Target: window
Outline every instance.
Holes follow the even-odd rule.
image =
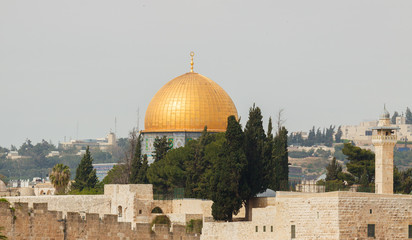
[[[296,237],[296,232],[295,225],[291,225],[291,239],[295,239]]]
[[[258,232],[258,226],[255,227],[255,232]]]
[[[370,214],[372,214],[372,209],[370,209]]]
[[[271,232],[273,232],[273,226],[271,226]]]
[[[263,226],[263,232],[266,232],[266,226]]]
[[[118,206],[118,217],[122,217],[122,206]]]
[[[412,225],[409,225],[408,228],[408,238],[411,239],[412,239]]]
[[[375,237],[375,224],[368,224],[367,235],[369,237]]]
[[[142,214],[142,210],[140,208],[139,213],[140,214]]]

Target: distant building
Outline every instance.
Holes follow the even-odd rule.
[[[23,157],[19,155],[17,151],[10,151],[7,155],[7,159],[9,159],[13,160],[22,158]]]
[[[98,177],[99,181],[101,181],[106,177],[108,173],[117,163],[103,163],[101,164],[93,164],[93,168],[96,169],[96,176]]]
[[[302,167],[298,166],[289,166],[289,174],[288,172],[289,184],[293,186],[294,186],[302,181],[303,174]]]
[[[107,136],[106,138],[90,139],[76,140],[72,140],[68,142],[59,143],[59,148],[66,149],[75,148],[81,150],[79,149],[84,149],[88,146],[91,148],[97,148],[103,151],[109,150],[108,149],[108,148],[116,145],[116,136],[114,133],[110,132]]]
[[[341,126],[342,134],[342,139],[346,139],[354,142],[357,146],[372,145],[372,128],[378,126],[378,121],[368,121],[362,122],[358,125],[345,125]],[[397,131],[397,141],[404,141],[412,138],[412,124],[406,124],[406,117],[402,116],[396,118],[396,124],[390,124],[390,126],[399,128]]]

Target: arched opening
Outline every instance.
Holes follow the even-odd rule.
[[[42,189],[40,192],[40,195],[44,195],[45,194]]]
[[[118,206],[118,216],[119,218],[122,217],[122,206]]]
[[[162,209],[160,207],[156,207],[152,209],[151,213],[163,213]]]
[[[47,192],[47,195],[51,195],[51,191],[49,189]]]

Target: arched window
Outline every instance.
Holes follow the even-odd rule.
[[[153,208],[154,209],[150,212],[153,213],[163,213],[162,209],[160,207],[157,207]]]
[[[118,206],[118,217],[122,217],[122,206]]]

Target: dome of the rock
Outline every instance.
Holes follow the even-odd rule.
[[[147,109],[145,117],[145,128],[144,132],[201,132],[207,125],[208,131],[215,132],[222,132],[226,130],[228,116],[233,115],[237,118],[237,110],[232,100],[226,92],[220,86],[210,79],[198,73],[190,72],[173,79],[163,86],[155,95],[152,99]]]

